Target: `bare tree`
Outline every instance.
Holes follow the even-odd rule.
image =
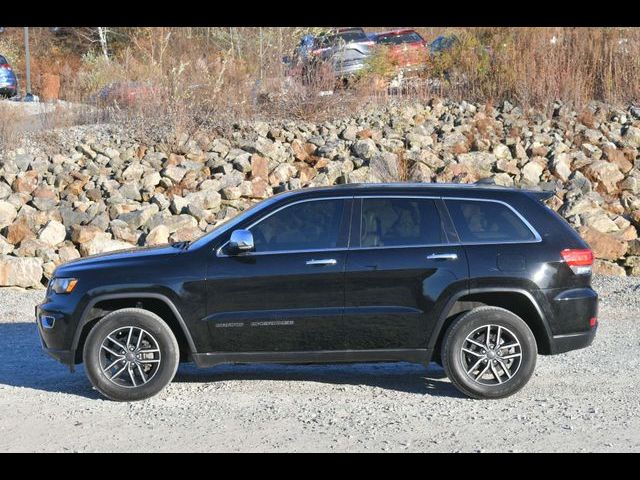
[[[106,27],[97,27],[97,32],[99,40],[104,57],[108,60],[109,58],[108,54],[108,50],[107,35],[108,31]]]

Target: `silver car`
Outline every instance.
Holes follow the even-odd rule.
[[[335,77],[344,78],[353,75],[365,68],[367,61],[371,54],[371,47],[375,43],[368,38],[362,28],[344,28],[333,30],[326,34],[320,35],[315,38],[313,48],[309,60],[311,62],[330,62]]]

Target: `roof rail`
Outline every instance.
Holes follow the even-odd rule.
[[[494,177],[485,177],[480,179],[473,183],[474,186],[480,186],[478,187],[487,186],[504,188],[508,188],[504,186],[496,184],[495,181]]]
[[[555,193],[551,190],[533,190],[529,189],[521,188],[521,190],[539,200],[544,201],[552,197]],[[485,177],[473,183],[474,186],[480,187],[503,188],[510,188],[505,186],[496,184],[494,177]]]

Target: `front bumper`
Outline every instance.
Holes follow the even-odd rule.
[[[70,326],[71,320],[71,316],[64,312],[46,308],[44,303],[35,307],[35,317],[42,348],[45,353],[62,363],[71,366],[76,363],[76,351],[72,348],[73,340],[73,330]]]
[[[43,350],[45,353],[59,362],[68,366],[71,367],[76,364],[75,357],[75,351],[71,350],[60,350],[45,348],[43,345]]]

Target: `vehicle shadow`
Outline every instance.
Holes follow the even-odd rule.
[[[369,364],[360,363],[356,364],[329,364],[297,365],[271,364],[224,365],[199,370],[192,364],[181,364],[173,382],[194,383],[208,383],[238,380],[306,381],[338,385],[363,385],[417,394],[464,398],[447,379],[442,368],[433,363],[426,369],[421,365],[406,363],[377,363]],[[20,387],[56,393],[65,393],[93,399],[101,398],[100,394],[94,390],[84,374],[82,365],[76,366],[76,373],[71,374],[68,368],[51,358],[42,351],[35,323],[18,322],[14,323],[0,323],[0,386]]]
[[[466,398],[446,378],[444,369],[432,362],[427,369],[422,365],[400,362],[386,363],[355,363],[291,365],[281,364],[265,364],[221,365],[201,370],[190,364],[181,365],[173,382],[185,382],[208,383],[237,380],[262,381],[301,381],[322,383],[336,385],[363,385],[409,393],[443,397]]]
[[[84,374],[81,364],[75,373],[71,374],[68,367],[64,366],[47,355],[42,351],[35,322],[18,322],[16,323],[0,323],[0,386],[7,386],[27,388],[54,393],[66,393],[94,399],[101,398],[98,392],[94,390]]]

